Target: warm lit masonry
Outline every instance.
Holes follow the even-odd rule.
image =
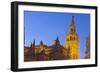
[[[72,16],[72,20],[70,26],[70,30],[68,34],[66,36],[66,45],[65,45],[67,50],[69,50],[70,54],[69,52],[70,56],[69,54],[70,59],[79,59],[80,58],[80,54],[79,41],[79,37],[76,31],[75,21],[74,20],[74,16]],[[67,56],[67,53],[66,54]]]

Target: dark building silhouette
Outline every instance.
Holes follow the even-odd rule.
[[[90,58],[90,36],[86,38],[86,46],[85,57],[83,58],[88,59]]]

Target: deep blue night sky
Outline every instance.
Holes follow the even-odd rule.
[[[30,44],[34,39],[35,41],[36,46],[38,44],[39,44],[41,40],[45,43],[43,44],[52,45],[53,41],[57,38],[58,35],[61,44],[64,46],[65,46],[66,35],[69,31],[69,28],[72,18],[73,15],[74,17],[76,28],[76,32],[77,32],[79,36],[80,46],[80,58],[83,58],[84,56],[85,51],[86,47],[86,37],[89,36],[90,32],[90,16],[89,14],[69,13],[64,13],[48,12],[36,12],[28,11],[24,11],[24,20],[25,30],[24,28],[25,32],[25,46],[30,46]]]

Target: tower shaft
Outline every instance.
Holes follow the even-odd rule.
[[[74,20],[74,16],[72,16],[72,20],[70,26],[70,31],[66,36],[66,50],[68,50],[70,46],[70,53],[66,53],[67,56],[69,54],[70,57],[68,58],[73,59],[79,59],[80,57],[79,43],[79,38],[77,33],[76,32],[76,28]]]

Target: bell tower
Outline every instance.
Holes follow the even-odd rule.
[[[70,30],[68,34],[67,32],[66,39],[66,45],[65,45],[67,50],[68,50],[70,46],[70,55],[69,53],[66,53],[67,56],[69,54],[69,58],[72,59],[79,59],[80,58],[80,54],[79,41],[79,37],[76,31],[75,21],[74,20],[74,16],[72,16],[71,24],[70,25]]]

